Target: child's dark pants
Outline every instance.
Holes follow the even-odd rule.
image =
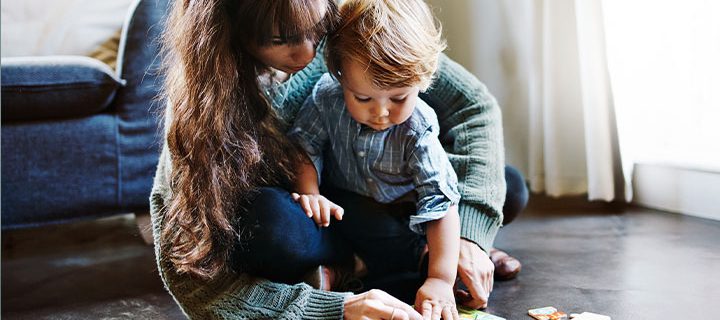
[[[352,255],[357,254],[365,263],[369,272],[365,279],[365,288],[381,288],[406,301],[411,301],[415,291],[423,280],[418,269],[422,252],[426,243],[425,237],[414,233],[408,228],[408,217],[415,211],[415,204],[410,202],[387,204],[381,204],[370,198],[339,189],[323,190],[323,195],[345,209],[343,221],[332,219],[329,228],[319,228],[313,220],[307,217],[302,209],[291,197],[288,191],[278,188],[262,188],[243,217],[243,225],[250,227],[241,228],[241,240],[233,257],[244,271],[278,282],[293,283],[299,282],[303,275],[320,265],[346,264],[352,260]],[[526,205],[528,194],[523,177],[513,167],[506,167],[505,173],[508,189],[504,210],[505,216],[514,218]]]

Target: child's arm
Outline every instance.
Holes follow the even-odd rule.
[[[459,254],[459,219],[457,206],[453,205],[449,209],[445,217],[427,223],[427,237],[429,254],[428,278],[436,278],[447,282],[453,285],[456,277]]]
[[[317,171],[315,167],[311,161],[303,151],[303,160],[298,166],[297,175],[295,183],[295,191],[300,194],[319,194],[318,176]]]
[[[319,188],[316,168],[308,158],[304,157],[303,161],[299,164],[295,184],[295,191],[292,195],[293,199],[299,203],[309,218],[312,218],[318,226],[325,227],[329,226],[331,216],[333,216],[338,220],[342,220],[344,212],[343,208],[330,201],[319,193]]]
[[[442,315],[443,319],[458,319],[453,289],[456,276],[459,251],[459,217],[456,205],[452,205],[445,216],[438,220],[427,222],[427,236],[429,255],[428,277],[416,294],[415,305],[418,310],[426,319],[432,315]]]
[[[290,139],[296,142],[303,151],[303,158],[297,165],[297,176],[294,185],[296,193],[292,193],[293,199],[301,205],[307,216],[311,218],[320,226],[328,226],[330,222],[331,215],[341,221],[343,214],[343,209],[319,194],[319,174],[322,170],[323,164],[323,150],[330,139],[324,125],[323,118],[319,109],[322,107],[324,92],[323,88],[329,87],[333,80],[328,76],[324,76],[316,85],[312,93],[306,100],[299,112],[288,134]],[[321,98],[318,102],[316,98]]]
[[[460,235],[460,225],[457,207],[460,197],[457,188],[457,179],[449,160],[437,137],[438,127],[432,124],[423,134],[415,136],[417,140],[413,143],[414,147],[410,155],[408,166],[410,173],[414,178],[415,189],[418,195],[417,214],[410,219],[410,229],[422,231],[424,224],[429,250],[429,256],[428,277],[423,285],[417,292],[415,303],[416,308],[426,317],[434,318],[441,315],[446,319],[458,319],[453,288],[457,272],[457,266],[459,257]]]

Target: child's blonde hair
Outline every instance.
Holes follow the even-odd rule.
[[[439,54],[447,47],[441,36],[441,28],[435,21],[430,9],[422,0],[345,0],[341,7],[339,27],[329,36],[326,59],[329,71],[340,80],[342,75],[342,62],[351,59],[366,66],[373,85],[381,89],[413,86],[417,86],[423,91],[429,87],[438,64]]]

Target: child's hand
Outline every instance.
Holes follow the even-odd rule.
[[[423,285],[418,291],[416,295],[415,304],[417,311],[421,313],[424,319],[428,319],[437,320],[441,319],[448,320],[459,320],[460,318],[456,306],[455,299],[453,293],[453,285],[444,280],[436,278],[428,278]]]
[[[331,215],[341,221],[344,214],[344,209],[330,201],[322,195],[316,194],[304,194],[292,193],[293,199],[298,202],[306,213],[308,217],[313,219],[318,226],[325,227],[329,226]]]

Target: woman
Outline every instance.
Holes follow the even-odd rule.
[[[333,232],[304,227],[303,223],[310,222],[284,189],[292,182],[299,153],[283,134],[317,80],[326,71],[320,40],[336,24],[337,8],[333,0],[296,0],[274,1],[242,0],[183,0],[175,2],[164,36],[167,108],[165,118],[165,139],[151,197],[151,211],[158,267],[164,283],[186,314],[192,318],[322,318],[419,319],[421,315],[408,305],[380,290],[354,294],[316,290],[304,284],[297,284],[304,273],[318,265],[344,263],[351,249]],[[499,107],[482,84],[461,67],[443,56],[435,86],[423,96],[438,114],[442,131],[441,138],[458,175],[463,199],[459,207],[461,218],[461,254],[458,269],[460,278],[468,288],[466,304],[474,308],[483,307],[492,288],[493,265],[484,249],[489,250],[502,220],[502,210],[504,195],[502,133]]]

